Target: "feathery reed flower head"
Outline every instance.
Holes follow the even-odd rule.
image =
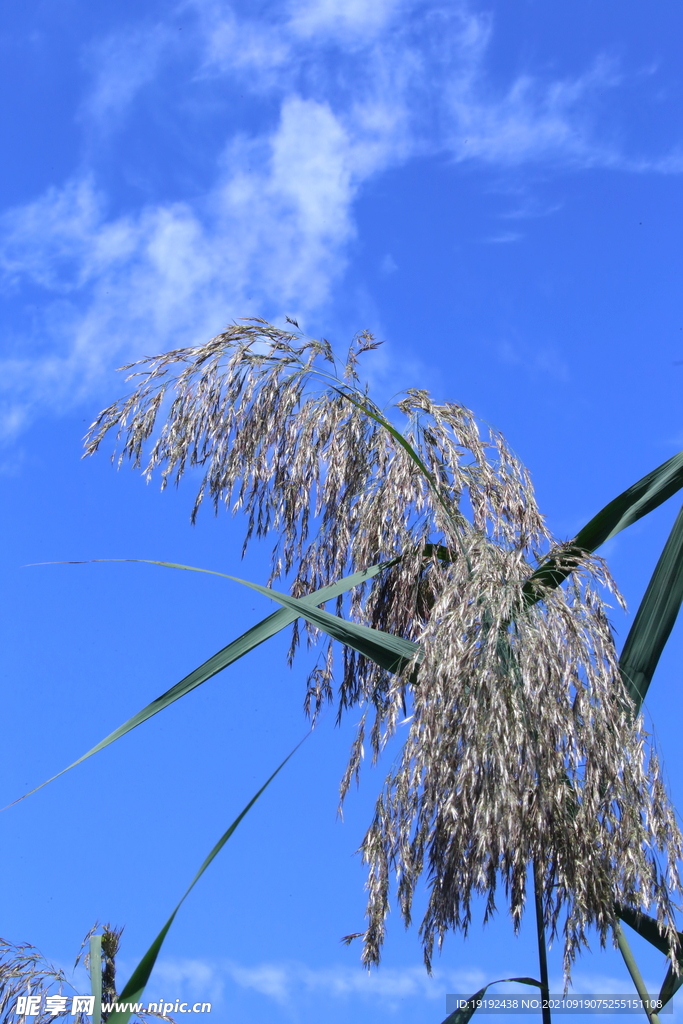
[[[659,767],[622,685],[612,634],[600,589],[615,588],[602,561],[554,542],[538,510],[528,474],[498,431],[482,431],[471,411],[456,403],[435,403],[426,391],[409,389],[395,406],[406,425],[400,432],[371,398],[358,377],[358,357],[377,345],[367,332],[357,337],[340,369],[328,344],[254,320],[234,324],[207,344],[133,363],[134,393],[103,411],[90,430],[87,453],[93,452],[112,428],[122,442],[119,460],[130,459],[150,477],[159,468],[163,486],[199,466],[203,475],[191,517],[206,499],[247,515],[246,539],[275,534],[271,580],[291,573],[293,595],[308,594],[347,573],[386,561],[385,572],[353,594],[346,611],[357,622],[419,642],[420,657],[395,677],[369,659],[346,649],[338,684],[339,715],[356,704],[364,711],[342,786],[342,799],[360,768],[368,714],[375,759],[409,708],[413,720],[397,763],[391,770],[361,850],[369,868],[368,928],[365,933],[364,961],[379,962],[393,875],[404,920],[409,924],[418,880],[426,874],[429,891],[421,929],[426,965],[450,928],[468,931],[475,897],[484,897],[486,919],[493,912],[501,883],[516,928],[523,917],[530,863],[537,866],[545,922],[553,935],[563,935],[565,973],[594,925],[603,943],[616,920],[614,904],[655,908],[660,927],[676,949],[672,894],[680,890],[678,868],[683,842],[662,783]],[[309,678],[307,706],[314,714],[332,694],[334,666],[330,642]],[[539,560],[568,552],[569,583],[563,588],[539,584],[531,595],[527,582]],[[300,641],[295,627],[291,657]]]

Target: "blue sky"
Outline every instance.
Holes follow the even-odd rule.
[[[626,0],[440,4],[431,0],[298,0],[286,2],[29,2],[2,11],[0,278],[3,326],[0,360],[0,484],[4,491],[2,804],[53,774],[272,608],[222,580],[133,565],[23,567],[48,560],[130,556],[178,561],[265,580],[267,552],[255,550],[240,564],[241,523],[205,510],[191,528],[192,487],[162,494],[130,471],[113,472],[105,453],[81,463],[81,437],[97,411],[123,393],[114,368],[133,358],[207,340],[238,316],[292,317],[342,350],[356,331],[368,328],[387,343],[367,361],[373,392],[381,403],[406,386],[426,387],[441,399],[459,400],[502,430],[529,468],[551,530],[566,539],[622,489],[682,448],[683,314],[680,301],[683,150],[680,4]],[[448,940],[431,981],[423,971],[418,939],[393,916],[383,966],[369,978],[339,937],[363,927],[363,870],[355,855],[383,775],[369,770],[339,823],[336,794],[354,722],[335,730],[331,714],[265,795],[179,913],[150,988],[166,997],[214,999],[214,1021],[436,1023],[445,1016],[444,991],[470,991],[489,979],[536,971],[531,934],[514,939],[504,912],[485,932]],[[214,841],[303,732],[304,661],[287,670],[284,638],[270,643],[88,763],[0,817],[5,864],[0,934],[34,944],[66,966],[95,918],[125,925],[122,976],[145,950]],[[673,635],[647,702],[675,802],[683,806],[679,702],[681,637]],[[677,510],[674,501],[602,550],[634,611]],[[630,991],[623,968],[612,952],[595,952],[576,968],[575,990]],[[643,950],[646,975],[658,986],[663,963]],[[630,619],[614,609],[614,625],[622,641]],[[559,979],[559,952],[551,952],[551,969]]]

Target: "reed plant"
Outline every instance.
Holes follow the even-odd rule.
[[[553,537],[537,505],[529,474],[502,436],[457,402],[436,402],[425,390],[409,389],[387,411],[374,402],[360,376],[360,360],[378,345],[367,331],[357,336],[344,360],[338,361],[329,344],[258,320],[237,322],[205,345],[173,351],[126,366],[133,390],[99,414],[86,439],[88,456],[115,434],[115,459],[160,477],[162,487],[200,473],[192,520],[206,501],[247,518],[243,552],[252,539],[273,538],[271,573],[265,585],[238,581],[277,600],[281,609],[232,642],[79,759],[77,765],[291,624],[290,662],[306,637],[309,645],[324,641],[304,689],[304,705],[312,720],[332,701],[339,720],[352,708],[361,719],[341,784],[341,800],[359,777],[366,744],[376,761],[402,722],[407,726],[405,743],[385,782],[360,850],[368,870],[367,927],[346,940],[360,939],[364,964],[379,965],[391,898],[410,925],[418,883],[425,880],[427,897],[419,928],[427,969],[449,930],[467,935],[479,905],[484,922],[504,904],[516,931],[530,906],[538,938],[539,978],[516,979],[548,993],[546,944],[561,941],[566,984],[591,931],[619,946],[641,997],[645,988],[620,922],[625,922],[667,955],[670,964],[660,995],[665,1003],[681,983],[682,938],[676,927],[683,839],[662,779],[657,753],[642,725],[641,706],[683,598],[683,514],[678,517],[621,653],[617,652],[605,597],[623,602],[604,560],[595,553],[601,544],[657,507],[683,487],[683,453],[678,454],[618,496],[568,542]],[[177,907],[121,996],[132,998],[143,989]],[[248,810],[250,803],[214,848],[192,883],[197,880]],[[451,1024],[469,1021],[475,1002],[450,1016]]]

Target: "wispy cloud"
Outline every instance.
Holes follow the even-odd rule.
[[[89,179],[75,180],[4,216],[0,224],[4,240],[0,261],[7,284],[15,287],[25,278],[59,298],[48,305],[36,331],[51,354],[4,360],[2,379],[15,404],[18,392],[60,405],[90,389],[110,362],[162,347],[198,341],[221,329],[228,311],[265,309],[272,315],[321,307],[344,264],[339,250],[354,232],[350,210],[361,164],[365,174],[372,158],[359,147],[350,146],[344,129],[327,106],[294,97],[283,103],[280,121],[271,136],[262,140],[236,140],[226,153],[224,170],[211,194],[193,207],[184,203],[150,205],[130,216],[107,218],[105,201]],[[6,408],[5,430],[21,421]],[[64,334],[71,339],[64,349]]]
[[[164,59],[174,48],[175,40],[169,26],[160,24],[137,27],[109,35],[90,44],[83,53],[83,64],[90,73],[93,85],[81,102],[80,115],[88,124],[109,131],[119,126],[126,111],[143,87],[154,80]]]
[[[521,240],[524,236],[519,232],[506,231],[483,239],[484,242],[488,244],[509,244]]]
[[[365,43],[382,31],[389,22],[395,20],[410,5],[403,0],[376,0],[371,5],[364,0],[347,0],[343,5],[334,0],[305,0],[298,4],[291,4],[289,24],[292,32],[301,37],[306,38],[325,36],[334,40],[361,40]]]
[[[331,965],[322,967],[313,967],[297,961],[271,961],[248,965],[229,962],[202,963],[198,961],[170,960],[161,962],[155,969],[155,983],[173,991],[186,989],[196,998],[211,998],[204,993],[212,993],[215,999],[232,987],[257,993],[283,1006],[291,1005],[307,997],[323,995],[328,999],[373,1002],[389,1007],[411,998],[434,1001],[444,999],[447,992],[470,993],[483,983],[484,975],[477,969],[454,971],[435,970],[431,978],[423,967],[389,968],[383,967],[378,971],[369,972],[358,966]]]
[[[162,963],[160,970],[162,980],[171,986],[188,983],[198,999],[203,992],[226,991],[231,984],[260,994],[284,1006],[321,993],[327,998],[342,1001],[360,1000],[365,1003],[377,1003],[387,1008],[404,1004],[409,999],[434,1001],[443,1000],[447,993],[469,995],[491,979],[479,968],[456,970],[435,969],[433,975],[428,975],[422,966],[386,967],[370,972],[358,966],[352,967],[339,964],[315,967],[296,961],[285,960],[246,965],[230,962],[208,964],[195,961],[170,961]],[[622,975],[585,970],[575,972],[572,987],[574,993],[589,994],[630,993],[631,982]],[[514,983],[499,983],[495,991],[520,994],[520,986]],[[564,988],[564,979],[559,975],[551,980],[551,991],[560,994]],[[655,980],[650,979],[650,990],[659,990]],[[515,972],[502,970],[503,976]]]
[[[536,162],[646,169],[647,161],[628,159],[595,128],[595,98],[620,87],[616,67],[600,59],[578,76],[553,81],[524,74],[497,91],[488,79],[487,61],[494,24],[489,16],[460,2],[444,6],[429,0],[352,0],[343,6],[330,0],[299,0],[244,18],[221,0],[187,0],[169,13],[167,25],[138,25],[89,46],[83,58],[92,69],[92,88],[81,104],[82,117],[99,132],[115,132],[134,112],[139,91],[165,72],[165,62],[177,53],[169,31],[175,19],[184,18],[187,83],[205,82],[218,95],[236,81],[262,105],[252,134],[228,133],[210,187],[174,202],[153,200],[113,216],[90,168],[25,205],[5,213],[0,222],[0,264],[6,287],[18,293],[26,283],[43,291],[32,337],[21,336],[0,367],[5,404],[0,430],[8,435],[22,427],[36,406],[61,408],[91,392],[114,361],[207,338],[234,315],[322,315],[343,276],[355,231],[354,204],[361,189],[373,177],[420,155],[445,154],[457,162],[475,162],[503,168]],[[658,170],[682,170],[679,155],[659,159]],[[516,241],[516,232],[501,232],[488,240],[499,243]],[[562,373],[550,356],[544,372]]]
[[[570,377],[570,370],[568,364],[554,346],[545,344],[533,349],[528,345],[520,344],[514,345],[508,341],[503,341],[498,346],[498,355],[501,361],[510,366],[518,367],[533,378],[545,377],[558,382],[567,381]]]
[[[598,59],[591,68],[576,77],[547,81],[527,75],[518,76],[502,95],[492,96],[483,75],[481,63],[451,86],[449,98],[452,115],[452,132],[448,142],[459,160],[475,159],[506,166],[543,161],[581,167],[616,166],[624,159],[616,147],[602,139],[594,121],[595,97],[619,85],[619,78],[610,62]]]

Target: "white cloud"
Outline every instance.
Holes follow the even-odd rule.
[[[599,59],[592,68],[579,76],[545,83],[528,75],[518,76],[502,96],[495,98],[488,92],[479,67],[450,85],[448,101],[452,112],[452,130],[450,144],[457,160],[475,159],[504,166],[537,161],[549,161],[578,166],[617,166],[624,160],[616,147],[603,141],[593,124],[594,99],[620,83],[612,65]]]
[[[279,124],[268,139],[237,140],[227,149],[216,188],[195,208],[183,203],[151,205],[130,216],[107,218],[105,202],[88,179],[71,182],[61,189],[52,189],[35,202],[7,213],[0,224],[3,240],[0,262],[9,283],[25,277],[61,298],[49,306],[38,333],[51,339],[49,355],[12,357],[2,362],[2,386],[13,398],[3,413],[5,433],[23,424],[16,398],[61,406],[88,393],[113,362],[173,346],[201,341],[221,329],[228,315],[303,313],[322,307],[344,266],[343,246],[355,233],[350,211],[359,183],[385,159],[381,143],[351,137],[327,105],[291,97],[283,102]]]
[[[488,244],[509,244],[520,240],[524,237],[521,233],[508,231],[483,239],[484,242]]]
[[[147,999],[153,1001],[155,996],[148,994],[152,989],[157,992],[161,990],[169,994],[173,993],[175,1000],[181,992],[193,1001],[198,1000],[216,1002],[221,998],[228,972],[219,969],[213,964],[198,960],[187,959],[162,960],[157,962],[154,968],[153,983],[146,995]]]
[[[456,161],[473,161],[503,167],[536,161],[645,169],[602,140],[593,123],[594,100],[620,84],[614,68],[603,61],[574,77],[548,82],[523,75],[496,93],[487,76],[487,56],[494,26],[491,18],[456,2],[443,7],[429,0],[350,0],[344,6],[330,0],[303,0],[245,19],[220,0],[187,0],[169,14],[169,24],[134,28],[90,46],[86,59],[94,69],[94,85],[82,109],[101,130],[132,111],[140,88],[160,73],[175,44],[169,43],[172,19],[195,12],[194,36],[186,38],[194,69],[183,73],[220,91],[229,77],[267,103],[268,111],[251,136],[229,135],[211,185],[202,196],[179,202],[153,202],[112,217],[89,172],[4,215],[0,223],[0,267],[7,287],[18,289],[28,280],[45,294],[32,336],[19,339],[0,367],[6,401],[1,428],[7,435],[22,428],[37,405],[61,408],[95,389],[112,362],[206,339],[234,315],[318,315],[331,303],[356,232],[353,207],[360,189],[373,176],[420,155],[448,154]],[[564,371],[554,354],[536,358],[535,370],[561,377]],[[659,161],[659,170],[680,170],[680,157],[675,154]],[[514,232],[503,232],[489,241],[514,241]]]
[[[373,0],[372,4],[364,0],[346,0],[343,4],[335,0],[305,0],[290,5],[291,13],[290,28],[295,34],[304,38],[327,36],[337,41],[341,38],[347,39],[357,37],[361,43],[367,45],[368,39],[373,38],[408,5],[400,0]]]
[[[84,53],[83,62],[92,75],[93,85],[81,104],[81,113],[89,122],[109,131],[120,122],[121,117],[143,87],[154,79],[172,41],[172,35],[167,26],[157,25],[112,34],[91,44]]]
[[[570,380],[570,369],[566,361],[553,346],[545,345],[532,349],[527,345],[521,344],[514,346],[508,341],[503,341],[498,346],[498,355],[501,361],[511,366],[520,366],[533,379],[540,377],[546,377],[559,382]]]
[[[398,265],[393,257],[390,253],[386,253],[382,259],[380,265],[380,270],[383,275],[391,275],[398,269]]]
[[[0,264],[7,278],[15,281],[23,275],[51,291],[68,292],[83,286],[96,268],[97,260],[96,249],[105,252],[109,248],[106,233],[98,237],[100,232],[102,197],[97,195],[89,179],[69,183],[62,189],[52,188],[34,202],[4,214],[0,223],[4,246],[0,252]],[[124,255],[129,255],[129,248],[124,244]]]
[[[246,18],[238,18],[233,10],[211,0],[192,0],[199,22],[199,36],[202,53],[199,73],[204,75],[247,74],[250,89],[255,92],[263,92],[282,85],[282,77],[289,77],[288,72],[293,58],[292,41],[288,34],[270,19],[260,22]]]
[[[347,0],[342,5],[336,0],[306,0],[272,9],[269,17],[260,19],[238,17],[230,6],[213,0],[190,0],[201,21],[206,70],[239,72],[258,71],[259,77],[250,81],[250,86],[257,91],[273,86],[276,80],[270,73],[276,69],[280,72],[278,83],[291,82],[300,65],[306,63],[310,57],[310,47],[329,46],[354,51],[367,51],[381,33],[405,10],[415,6],[415,0]]]
[[[169,991],[183,990],[186,985],[194,998],[218,998],[231,984],[260,994],[283,1006],[298,1004],[304,998],[321,994],[328,998],[339,1000],[360,999],[367,1002],[381,1002],[385,1007],[409,998],[443,1000],[447,992],[470,993],[483,984],[484,976],[480,970],[443,971],[436,968],[431,978],[423,967],[390,968],[384,967],[369,972],[359,965],[353,967],[338,965],[314,968],[297,961],[278,961],[249,965],[227,962],[202,963],[197,961],[171,960],[161,962],[155,969],[154,983],[157,988],[162,985]]]
[[[271,998],[280,1003],[285,1003],[289,1001],[294,980],[292,969],[285,966],[273,964],[265,964],[255,967],[245,967],[232,964],[228,969],[231,978],[238,986],[256,991]]]

